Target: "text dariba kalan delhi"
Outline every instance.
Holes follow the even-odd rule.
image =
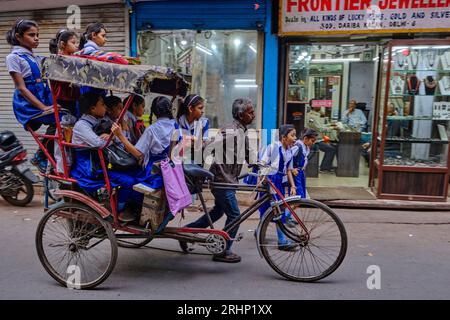
[[[378,6],[381,10],[390,9],[388,10],[405,9],[421,9],[444,8],[450,8],[450,0],[379,0],[375,1],[371,0],[285,0],[286,8],[286,13],[303,12],[347,10],[354,10],[356,11],[368,9],[371,5]]]

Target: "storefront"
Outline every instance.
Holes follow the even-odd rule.
[[[266,118],[262,115],[263,105],[276,105],[277,86],[266,87],[267,79],[275,79],[277,68],[271,68],[268,74],[265,70],[266,65],[277,66],[277,36],[271,33],[271,1],[263,0],[253,1],[231,0],[212,0],[179,1],[139,1],[133,4],[130,18],[132,53],[139,56],[143,63],[171,67],[192,77],[191,92],[199,94],[206,99],[206,115],[212,128],[217,128],[232,120],[231,109],[233,100],[239,97],[249,97],[255,104],[257,117],[254,128],[275,127],[276,123],[273,116]]]
[[[450,4],[447,0],[417,1],[350,1],[338,0],[308,1],[280,0],[279,25],[281,67],[280,68],[279,123],[293,123],[299,132],[305,127],[311,127],[319,131],[324,140],[318,144],[320,150],[311,161],[308,170],[308,186],[333,187],[346,186],[365,187],[370,186],[378,198],[441,201],[446,201],[449,171],[448,136],[450,129],[450,119],[447,115],[450,94],[445,85],[450,82],[450,69],[446,59],[450,59]],[[392,42],[395,38],[406,41]]]

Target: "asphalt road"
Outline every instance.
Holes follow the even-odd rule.
[[[0,198],[0,299],[165,299],[257,299],[261,300],[292,299],[450,299],[450,271],[450,212],[415,212],[399,211],[337,210],[347,229],[349,244],[346,258],[337,271],[327,278],[316,283],[297,283],[285,280],[276,274],[258,254],[253,236],[258,220],[248,220],[239,230],[244,233],[244,239],[235,245],[235,252],[242,256],[242,262],[237,264],[227,264],[212,261],[209,255],[185,255],[178,251],[178,243],[173,240],[156,240],[148,245],[154,247],[172,250],[176,252],[148,248],[138,249],[119,248],[118,262],[111,276],[95,290],[71,290],[59,286],[44,270],[37,257],[34,241],[36,227],[43,212],[39,198],[26,208],[11,207]],[[378,266],[380,271],[380,289],[367,289],[367,279],[372,275],[367,272],[368,266]],[[195,218],[195,214],[190,214],[182,224]],[[178,225],[181,221],[177,218],[170,224]],[[204,253],[201,248],[197,253]]]

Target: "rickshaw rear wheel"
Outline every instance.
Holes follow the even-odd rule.
[[[116,264],[118,251],[116,238],[110,224],[91,208],[80,203],[69,203],[63,202],[56,205],[47,212],[38,224],[35,241],[38,256],[45,270],[60,284],[69,288],[78,289],[88,289],[96,287],[108,278]]]

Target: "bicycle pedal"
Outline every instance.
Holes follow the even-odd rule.
[[[236,238],[232,238],[229,240],[233,241],[238,242],[242,240],[244,236],[243,233],[239,233]]]

